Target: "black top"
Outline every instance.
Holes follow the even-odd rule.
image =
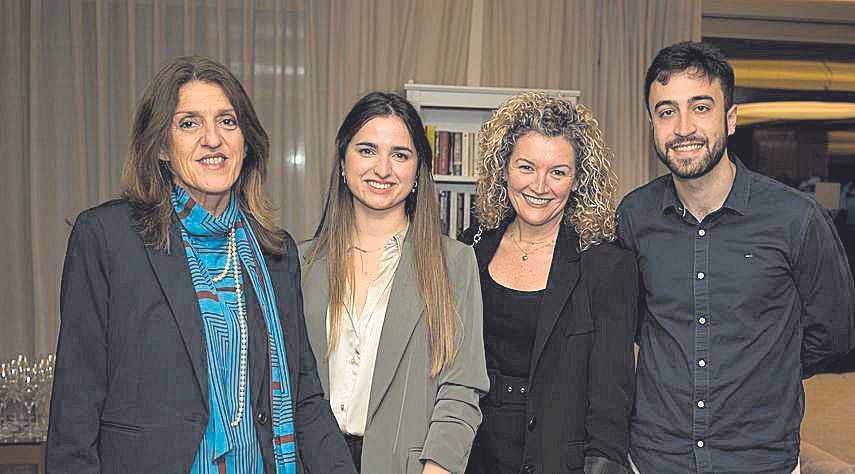
[[[799,452],[799,429],[804,403],[801,378],[809,376],[838,355],[846,353],[855,341],[852,316],[855,305],[852,279],[842,246],[826,213],[810,196],[747,169],[735,157],[736,177],[723,207],[698,222],[678,199],[670,174],[662,177],[626,196],[619,209],[619,238],[626,247],[636,252],[641,276],[641,322],[637,340],[640,347],[635,409],[630,432],[630,454],[642,472],[789,472],[796,466]]]
[[[482,294],[484,305],[484,337],[487,370],[496,370],[503,375],[528,378],[532,351],[537,327],[537,315],[544,290],[530,291],[522,291],[505,287],[496,282],[487,270],[482,276]]]

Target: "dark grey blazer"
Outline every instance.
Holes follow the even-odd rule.
[[[135,230],[130,207],[126,201],[112,201],[80,214],[71,234],[62,277],[60,331],[47,448],[47,471],[53,473],[188,473],[208,421],[208,388],[206,346],[200,311],[177,227],[171,228],[171,254],[147,247]],[[266,258],[283,328],[294,409],[299,472],[355,474],[350,456],[323,395],[305,328],[300,287],[300,267],[295,244],[288,235],[286,256]],[[252,413],[267,473],[273,466],[266,325],[250,284],[247,300],[250,340],[249,355]]]

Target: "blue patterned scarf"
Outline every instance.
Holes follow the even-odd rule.
[[[221,273],[226,261],[226,250],[229,231],[234,227],[238,259],[250,280],[265,317],[267,328],[270,365],[269,369],[273,432],[273,446],[276,474],[296,474],[296,450],[293,419],[293,408],[283,334],[272,284],[261,249],[244,213],[231,195],[228,207],[219,218],[212,216],[193,200],[184,189],[176,185],[173,190],[172,203],[181,224],[181,236],[202,316],[207,346],[210,408],[209,424],[191,472],[207,472],[225,467],[226,472],[244,472],[248,469],[257,470],[255,457],[261,462],[252,420],[248,367],[244,414],[237,427],[230,426],[238,410],[239,347],[238,315],[234,290],[237,285],[230,270],[224,279],[215,284],[212,279]],[[244,297],[245,313],[247,305]]]

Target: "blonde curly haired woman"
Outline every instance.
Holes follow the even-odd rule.
[[[508,100],[481,129],[478,136],[481,155],[475,212],[480,222],[464,232],[463,241],[474,245],[480,272],[483,299],[486,359],[491,385],[489,394],[480,401],[485,420],[477,433],[467,473],[626,473],[627,430],[633,395],[634,362],[632,344],[636,319],[637,271],[634,255],[614,245],[616,180],[598,124],[587,107],[537,93],[523,93]]]

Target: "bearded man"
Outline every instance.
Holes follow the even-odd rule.
[[[748,169],[727,148],[728,137],[736,131],[737,107],[733,102],[734,72],[719,50],[705,43],[684,42],[660,50],[646,73],[645,98],[655,152],[671,172],[628,194],[618,209],[618,235],[624,246],[636,252],[641,278],[636,402],[630,430],[630,461],[635,472],[660,474],[726,472],[799,473],[799,430],[804,410],[802,382],[855,345],[853,280],[844,250],[826,211],[811,197]]]

